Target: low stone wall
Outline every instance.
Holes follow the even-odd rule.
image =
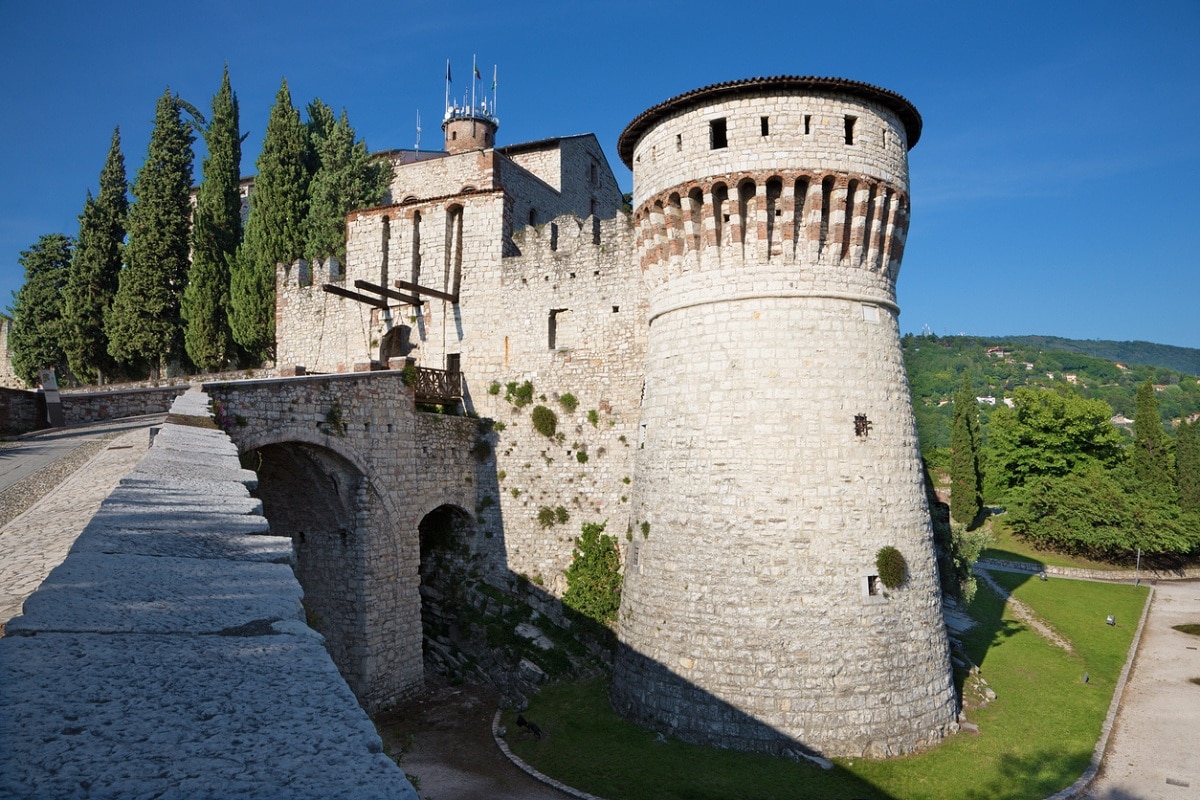
[[[187,384],[169,386],[107,391],[61,393],[64,417],[68,425],[76,425],[126,417],[160,413],[170,410],[172,402],[191,387]]]
[[[0,387],[0,431],[23,432],[47,426],[44,396],[38,392]]]
[[[1200,578],[1200,569],[1158,570],[1143,568],[1135,574],[1134,570],[1126,569],[1101,570],[1054,566],[996,559],[979,559],[977,564],[980,568],[1004,571],[1063,577],[1084,580],[1133,583],[1135,579],[1144,582],[1159,580],[1182,580]]]
[[[256,475],[240,468],[236,449],[225,434],[211,427],[207,396],[193,391],[172,404],[173,414],[194,418],[195,425],[166,424],[139,465],[108,496],[67,557],[25,603],[23,615],[9,621],[0,654],[0,797],[171,797],[417,798],[401,770],[383,753],[381,741],[323,647],[319,635],[306,626],[289,538],[272,535],[258,500],[249,496]]]

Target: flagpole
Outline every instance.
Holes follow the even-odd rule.
[[[418,108],[416,115],[416,136],[415,151],[419,152],[420,141],[421,135],[421,128],[420,113]]]
[[[450,107],[449,99],[449,95],[451,79],[451,73],[450,60],[447,58],[446,71],[445,96],[445,111],[448,112]]]
[[[477,75],[476,56],[473,55],[472,79],[471,96],[471,112],[473,116],[475,113],[475,97],[476,81],[475,76]]]
[[[494,65],[493,81],[492,88],[493,97],[492,112],[493,116],[498,118],[497,103],[497,89],[498,85],[497,76],[497,65]]]

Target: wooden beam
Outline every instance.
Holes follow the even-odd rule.
[[[424,294],[439,299],[445,300],[454,303],[458,303],[458,295],[445,293],[440,291],[417,285],[413,283],[401,280],[395,280],[394,285],[401,289],[420,294]]]
[[[369,305],[379,308],[387,308],[387,302],[379,298],[370,296],[351,291],[332,284],[325,284],[321,287],[325,292],[348,298]]]
[[[399,293],[378,285],[361,280],[355,280],[354,284],[356,288],[367,290],[388,298],[394,299],[412,305],[420,306],[423,302],[419,297]]]

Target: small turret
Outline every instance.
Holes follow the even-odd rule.
[[[494,147],[498,120],[486,111],[486,103],[480,108],[475,109],[456,107],[448,108],[442,127],[444,132],[445,140],[444,148],[447,153],[452,154],[488,149]]]

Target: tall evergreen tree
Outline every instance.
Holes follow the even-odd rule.
[[[1178,430],[1176,440],[1176,483],[1180,508],[1184,511],[1200,513],[1200,419],[1190,422],[1183,420]]]
[[[1170,467],[1169,438],[1164,430],[1159,412],[1158,401],[1152,382],[1148,379],[1138,387],[1133,431],[1134,437],[1131,459],[1135,475],[1144,489],[1156,493],[1174,488]]]
[[[66,374],[67,360],[61,345],[63,318],[62,289],[66,285],[72,254],[71,240],[63,234],[43,235],[29,250],[21,252],[19,261],[25,270],[25,282],[19,290],[13,293],[12,320],[9,342],[14,372],[31,387],[39,382],[39,369],[54,368],[60,377]]]
[[[128,205],[125,163],[120,147],[120,128],[114,131],[105,164],[100,174],[99,193],[94,200],[89,191],[80,220],[78,240],[64,292],[64,320],[62,344],[72,372],[84,383],[98,383],[111,376],[117,365],[107,351],[108,344],[104,329],[104,316],[117,292]]]
[[[128,214],[129,241],[125,249],[125,267],[121,272],[117,292],[105,320],[110,355],[124,363],[148,365],[155,377],[172,357],[183,357],[181,301],[189,266],[190,198],[193,154],[191,148],[194,137],[181,116],[181,104],[168,88],[157,104],[155,125],[151,135],[147,157],[132,188],[135,201]]]
[[[274,351],[276,265],[292,263],[304,254],[304,225],[308,210],[309,164],[308,134],[297,110],[293,106],[285,79],[271,110],[254,185],[244,239],[232,267],[230,321],[234,340],[248,352],[258,357],[269,357]]]
[[[972,524],[981,510],[983,481],[980,460],[981,443],[977,404],[968,374],[964,371],[962,384],[954,397],[954,410],[951,434],[952,459],[951,464],[951,515],[953,520],[968,526]]]
[[[207,155],[203,163],[203,180],[198,189],[192,232],[193,252],[190,272],[182,303],[182,315],[185,321],[184,342],[188,356],[195,365],[203,369],[216,369],[226,362],[232,350],[232,337],[229,322],[230,284],[230,266],[242,237],[241,202],[239,189],[241,150],[238,101],[231,88],[228,69],[226,64],[220,89],[213,99],[211,120],[205,132]]]
[[[310,206],[306,229],[306,256],[310,261],[332,257],[345,264],[345,218],[351,210],[377,205],[381,202],[391,181],[393,170],[389,161],[371,159],[365,141],[357,140],[345,109],[334,122],[332,111],[318,99],[309,106],[309,127],[316,167],[310,188]]]

